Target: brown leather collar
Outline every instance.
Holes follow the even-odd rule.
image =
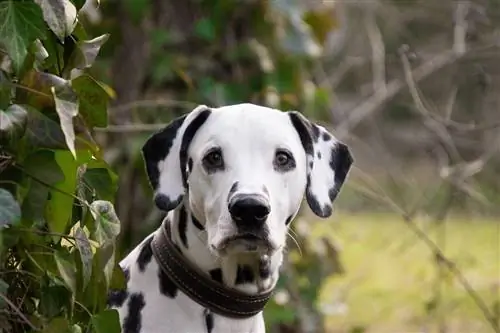
[[[192,264],[188,262],[171,239],[170,221],[165,220],[159,231],[154,236],[151,247],[154,255],[164,273],[170,278],[179,289],[189,297],[199,304],[217,314],[233,318],[247,318],[255,315],[262,311],[272,294],[272,290],[263,294],[255,295],[249,295],[227,287],[215,281]]]

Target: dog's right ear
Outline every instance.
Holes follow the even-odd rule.
[[[187,150],[194,136],[199,128],[203,125],[212,111],[205,105],[200,105],[188,114],[175,119],[160,131],[152,135],[143,146],[142,151],[149,180],[154,192],[154,201],[158,208],[165,211],[169,211],[175,208],[181,203],[186,190],[187,182],[186,165],[187,167]]]

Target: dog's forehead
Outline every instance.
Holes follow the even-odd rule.
[[[293,145],[299,143],[297,134],[287,114],[279,110],[258,106],[251,104],[241,104],[213,109],[212,113],[198,135],[199,142],[214,141],[221,144],[229,142],[233,145],[249,143],[256,145],[263,145],[274,146],[282,144]]]

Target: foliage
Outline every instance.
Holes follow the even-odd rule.
[[[117,311],[106,309],[107,288],[122,288],[125,280],[115,257],[115,240],[120,231],[120,224],[112,203],[116,191],[117,177],[103,158],[101,149],[94,141],[92,135],[93,128],[107,126],[107,105],[113,93],[109,87],[91,77],[87,72],[108,36],[89,37],[77,15],[83,1],[56,0],[8,0],[0,2],[0,176],[0,332],[119,332]]]

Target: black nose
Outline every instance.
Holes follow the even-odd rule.
[[[237,224],[241,221],[246,222],[251,222],[261,224],[263,224],[270,212],[270,208],[269,205],[265,199],[258,195],[244,195],[238,196],[236,195],[230,202],[228,207],[232,218]]]

